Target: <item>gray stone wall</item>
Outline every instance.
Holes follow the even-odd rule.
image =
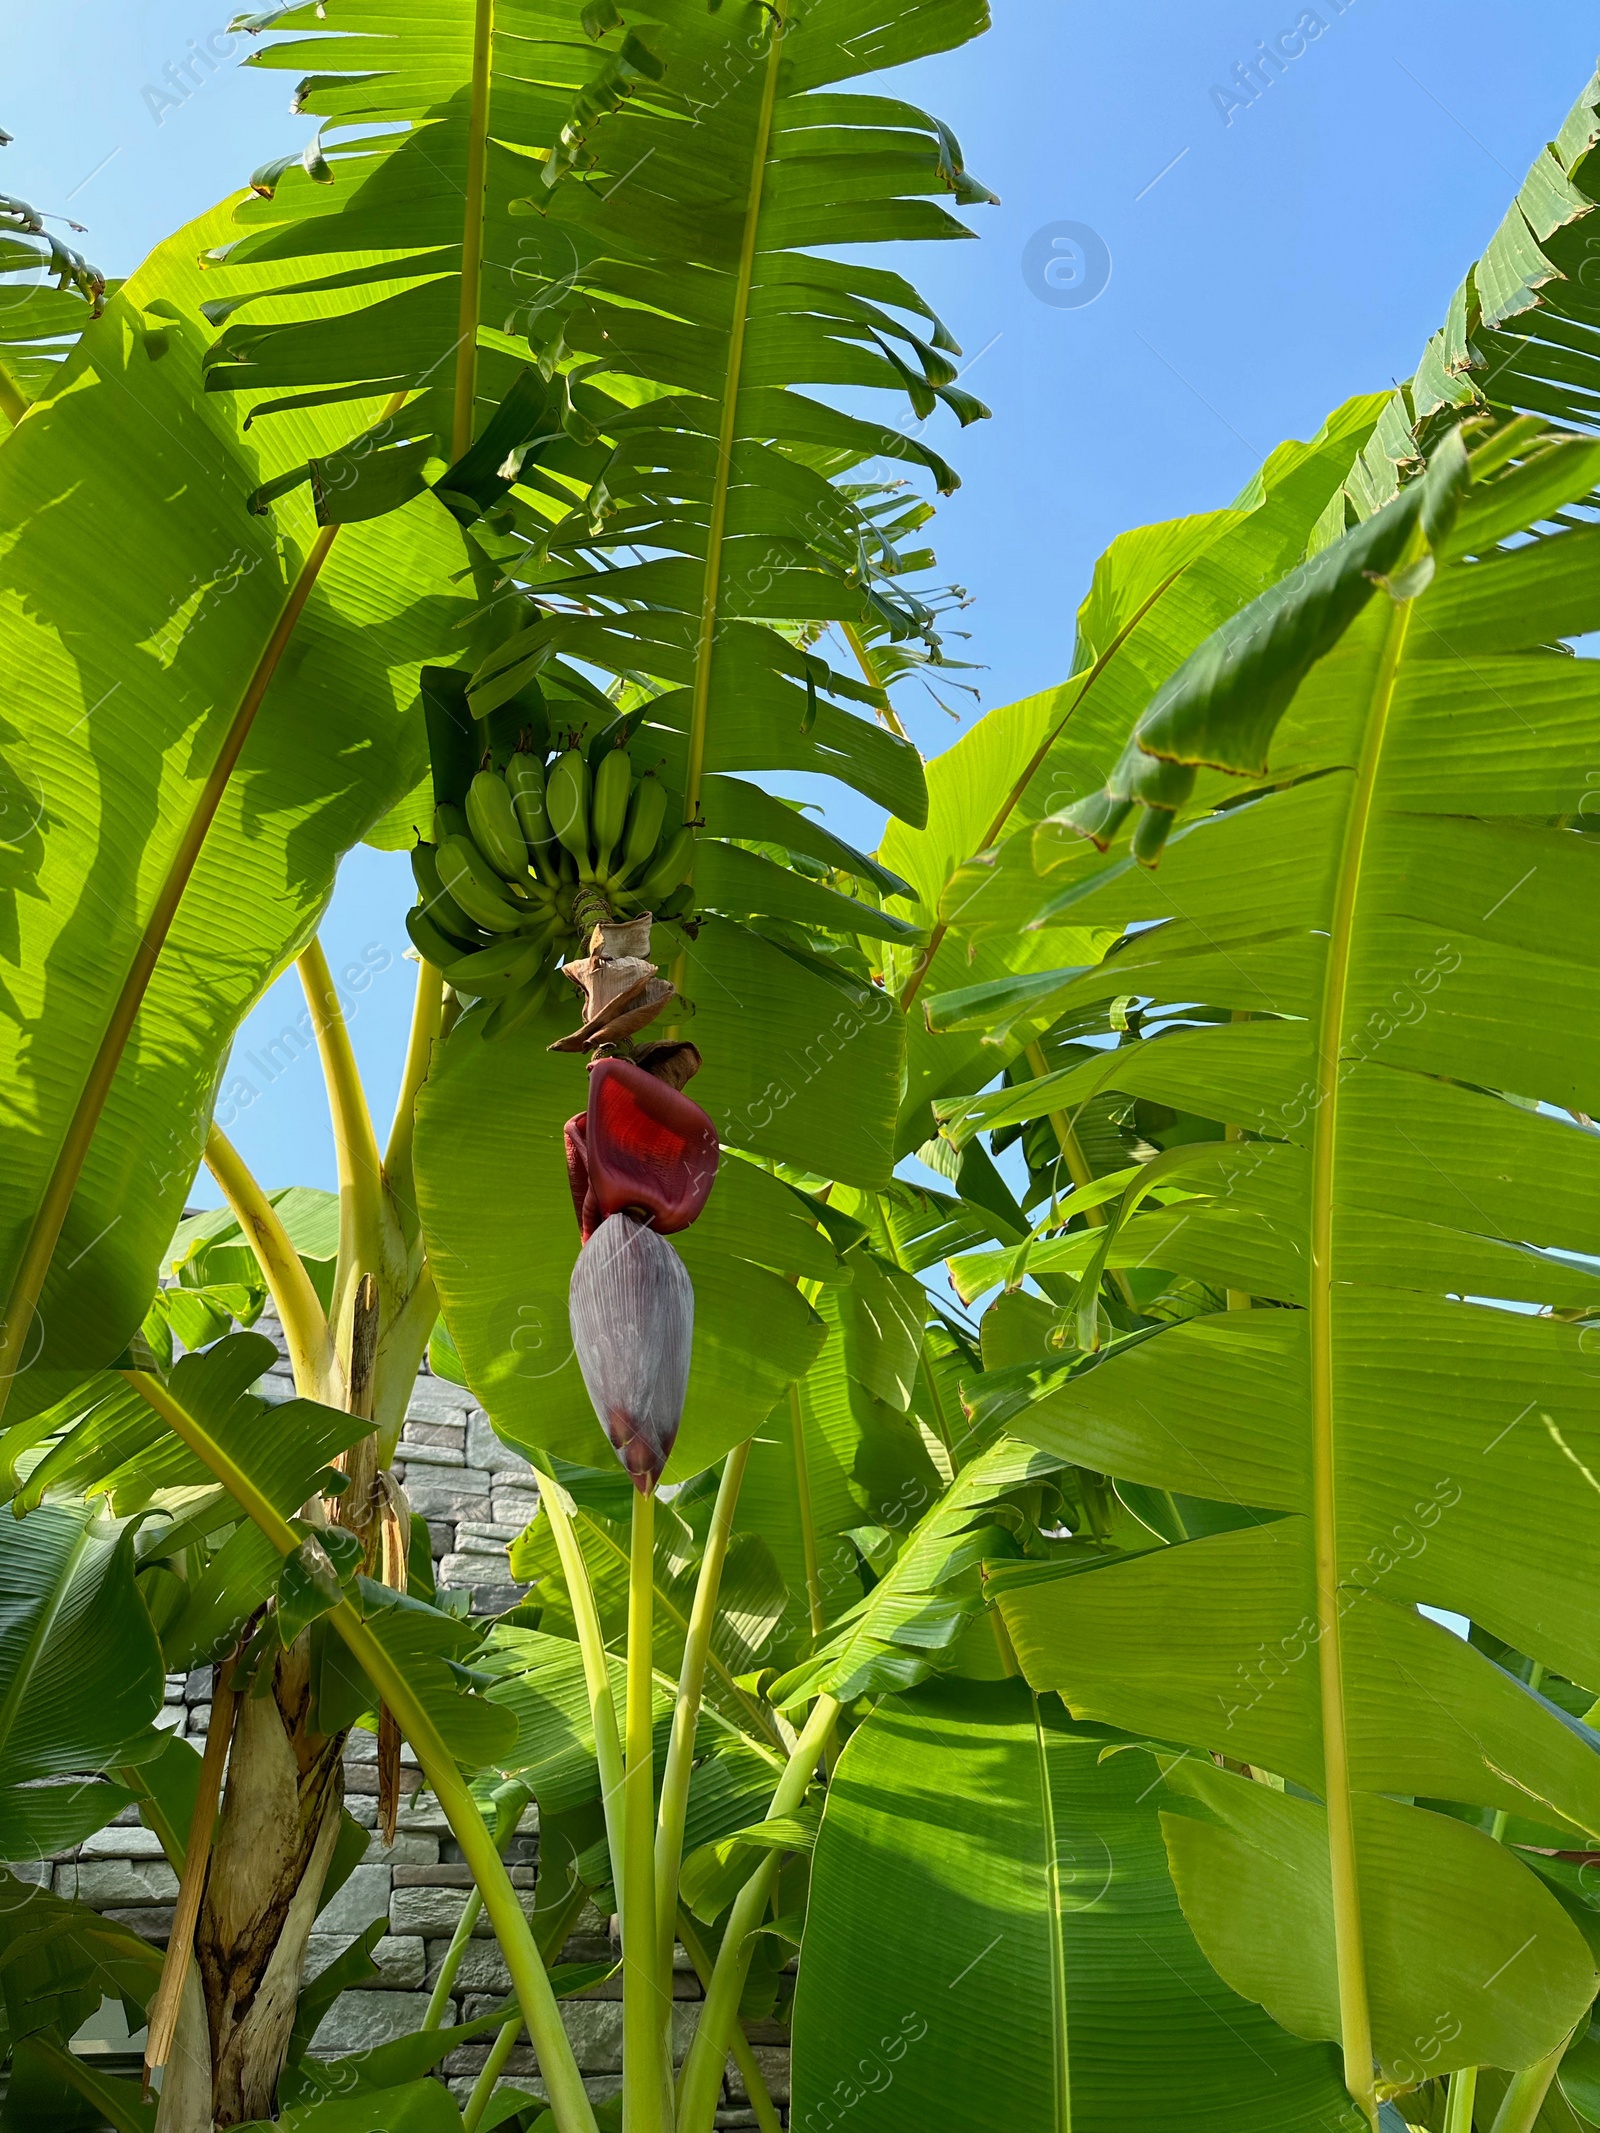
[[[346,1992],[329,2011],[314,2041],[317,2054],[328,2057],[386,2042],[418,2027],[472,1880],[437,1802],[424,1790],[409,1747],[403,1751],[402,1800],[395,1842],[386,1849],[376,1833],[376,1738],[358,1730],[345,1755],[346,1807],[372,1834],[364,1860],[320,1915],[309,1948],[308,1975],[318,1974],[379,1916],[389,1923],[373,1954],[382,1978],[367,1989]],[[440,1587],[471,1590],[474,1614],[498,1614],[522,1595],[510,1578],[506,1551],[538,1507],[536,1478],[526,1462],[499,1441],[467,1391],[425,1373],[417,1383],[395,1463],[413,1509],[427,1519]],[[178,1882],[157,1841],[130,1808],[75,1852],[27,1871],[162,1944],[169,1934]],[[621,1978],[563,2005],[564,2018],[588,2089],[597,2102],[621,2088]],[[509,1991],[509,1977],[487,1921],[480,1917],[446,2021],[466,2022],[489,2010]],[[199,1741],[210,1715],[211,1669],[169,1678],[160,1725]],[[748,2032],[775,2102],[786,2107],[789,2088],[787,2037],[777,2024],[750,2024]],[[538,1870],[538,1810],[531,1806],[507,1852],[513,1884],[532,1897]],[[563,1953],[564,1961],[594,1961],[615,1955],[606,1920],[589,1907]],[[681,1948],[676,1956],[676,2051],[686,2050],[698,2009],[700,1986]],[[441,2073],[463,2102],[487,2056],[492,2034],[451,2054]],[[730,2058],[718,2127],[754,2127],[758,2122]],[[507,2063],[506,2084],[541,2093],[534,2057],[525,2037]],[[270,1399],[292,1396],[288,1361],[279,1360],[259,1389]],[[264,1316],[258,1328],[283,1343],[277,1322]]]

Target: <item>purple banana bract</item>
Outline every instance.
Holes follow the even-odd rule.
[[[578,1360],[594,1410],[636,1488],[647,1495],[658,1483],[678,1432],[690,1366],[694,1313],[693,1284],[678,1255],[664,1237],[625,1214],[614,1214],[599,1224],[579,1254],[572,1277],[569,1300],[571,1325]]]

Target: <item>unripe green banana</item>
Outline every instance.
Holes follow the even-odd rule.
[[[664,898],[684,881],[692,861],[694,837],[692,829],[686,825],[681,827],[653,861],[647,874],[629,892],[643,905],[653,907],[656,898]]]
[[[412,870],[424,912],[439,931],[466,946],[478,946],[478,930],[444,889],[437,865],[437,850],[433,845],[419,844],[411,853]]]
[[[472,840],[497,873],[507,880],[525,880],[528,866],[528,849],[505,780],[494,770],[483,770],[475,775],[467,794],[466,813]]]
[[[545,951],[544,937],[530,939],[517,935],[444,965],[444,977],[458,992],[479,997],[501,998],[517,990],[536,975]]]
[[[692,910],[694,900],[692,887],[685,882],[657,903],[653,915],[666,919],[674,919],[684,916]]]
[[[537,1014],[548,996],[552,972],[545,970],[516,991],[496,1003],[482,1025],[482,1034],[486,1042],[500,1037],[521,1026]]]
[[[560,756],[547,777],[546,798],[551,825],[559,841],[576,860],[580,879],[593,879],[589,851],[589,808],[590,774],[582,751],[574,747]]]
[[[667,808],[667,793],[659,779],[648,773],[635,786],[629,808],[619,869],[612,878],[620,884],[648,862],[658,843]]]
[[[452,804],[441,804],[435,808],[433,819],[433,844],[441,847],[447,837],[454,835],[467,836],[470,832],[464,810]]]
[[[440,968],[461,958],[461,945],[451,940],[440,930],[422,907],[418,906],[407,912],[405,920],[406,929],[413,945],[425,961]]]
[[[612,855],[623,835],[633,783],[632,763],[625,747],[615,747],[606,753],[595,776],[592,811],[596,871],[604,876]]]
[[[544,768],[538,757],[531,754],[518,753],[513,756],[506,769],[506,782],[522,832],[543,878],[553,885],[558,865],[558,845],[547,814]]]
[[[516,931],[528,909],[513,902],[503,885],[468,836],[451,835],[438,849],[438,866],[443,887],[471,920],[491,933],[501,934]]]

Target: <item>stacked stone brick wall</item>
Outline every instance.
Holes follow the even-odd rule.
[[[389,2041],[418,2027],[471,1887],[471,1877],[435,1799],[423,1790],[409,1747],[403,1752],[402,1801],[395,1842],[386,1849],[376,1833],[375,1737],[355,1732],[345,1757],[346,1807],[372,1834],[365,1858],[320,1914],[309,1948],[308,1975],[317,1975],[378,1917],[389,1923],[373,1954],[381,1975],[368,1987],[343,1993],[324,2019],[313,2045],[319,2056],[334,2056]],[[414,1510],[427,1520],[440,1587],[471,1590],[473,1614],[500,1614],[522,1595],[510,1578],[506,1550],[538,1507],[536,1478],[527,1463],[498,1439],[467,1391],[424,1372],[410,1404],[395,1466]],[[178,1882],[157,1841],[130,1808],[70,1855],[16,1872],[52,1885],[163,1944],[169,1934]],[[621,2087],[621,1978],[563,2004],[564,2017],[586,2084],[597,2102]],[[447,2022],[466,2022],[492,2009],[509,1990],[509,1977],[487,1921],[482,1917],[459,1970]],[[210,1718],[211,1668],[168,1678],[160,1725],[200,1742]],[[788,2098],[788,2050],[779,2026],[754,2024],[748,2029],[771,2094],[782,2109]],[[531,1906],[538,1867],[538,1809],[530,1807],[507,1852],[512,1878]],[[581,1918],[561,1960],[590,1961],[615,1957],[608,1924],[590,1907]],[[675,2047],[680,2056],[691,2035],[701,1989],[681,1949],[677,1952]],[[463,2102],[490,2049],[489,2036],[453,2052],[441,2073]],[[758,2121],[730,2059],[718,2127],[754,2127]],[[534,2056],[525,2037],[506,2065],[506,2084],[540,2092]],[[293,1394],[288,1362],[280,1359],[258,1389],[270,1400]],[[268,1316],[258,1326],[282,1345],[280,1327]]]

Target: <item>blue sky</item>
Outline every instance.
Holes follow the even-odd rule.
[[[1074,613],[1098,552],[1126,526],[1228,502],[1280,437],[1308,434],[1339,399],[1407,375],[1461,276],[1594,67],[1600,18],[1575,0],[1516,7],[1466,0],[1316,0],[1317,35],[1305,37],[1298,0],[1140,0],[1117,8],[1054,0],[995,0],[996,28],[975,45],[903,73],[896,87],[954,125],[970,167],[1002,200],[969,216],[980,241],[927,248],[906,264],[963,343],[967,385],[994,409],[989,423],[929,433],[965,477],[932,529],[944,573],[972,593],[965,626],[985,709],[1061,680],[1069,669]],[[0,154],[0,189],[89,225],[81,245],[106,272],[127,273],[162,235],[242,183],[261,160],[303,146],[310,124],[286,112],[288,77],[240,68],[247,40],[228,34],[225,0],[56,0],[47,31],[8,35],[0,123],[16,140]],[[404,860],[360,851],[348,862],[323,934],[333,966],[368,978],[351,996],[356,1046],[381,1113],[397,1083],[411,988],[401,921],[410,891]],[[292,973],[256,1009],[235,1051],[258,1094],[230,1128],[264,1182],[332,1184],[332,1155],[314,1062],[286,1064],[301,1003]],[[1055,254],[1056,293],[1074,296],[1073,271],[1110,275],[1092,303],[1042,301],[1040,268],[1059,223],[1089,232]],[[963,730],[912,694],[903,707],[920,746],[937,753]],[[874,841],[878,825],[861,801],[832,793],[829,819],[859,841]],[[1235,82],[1264,46],[1294,53],[1249,104]],[[216,63],[175,87],[164,70],[209,51]]]

